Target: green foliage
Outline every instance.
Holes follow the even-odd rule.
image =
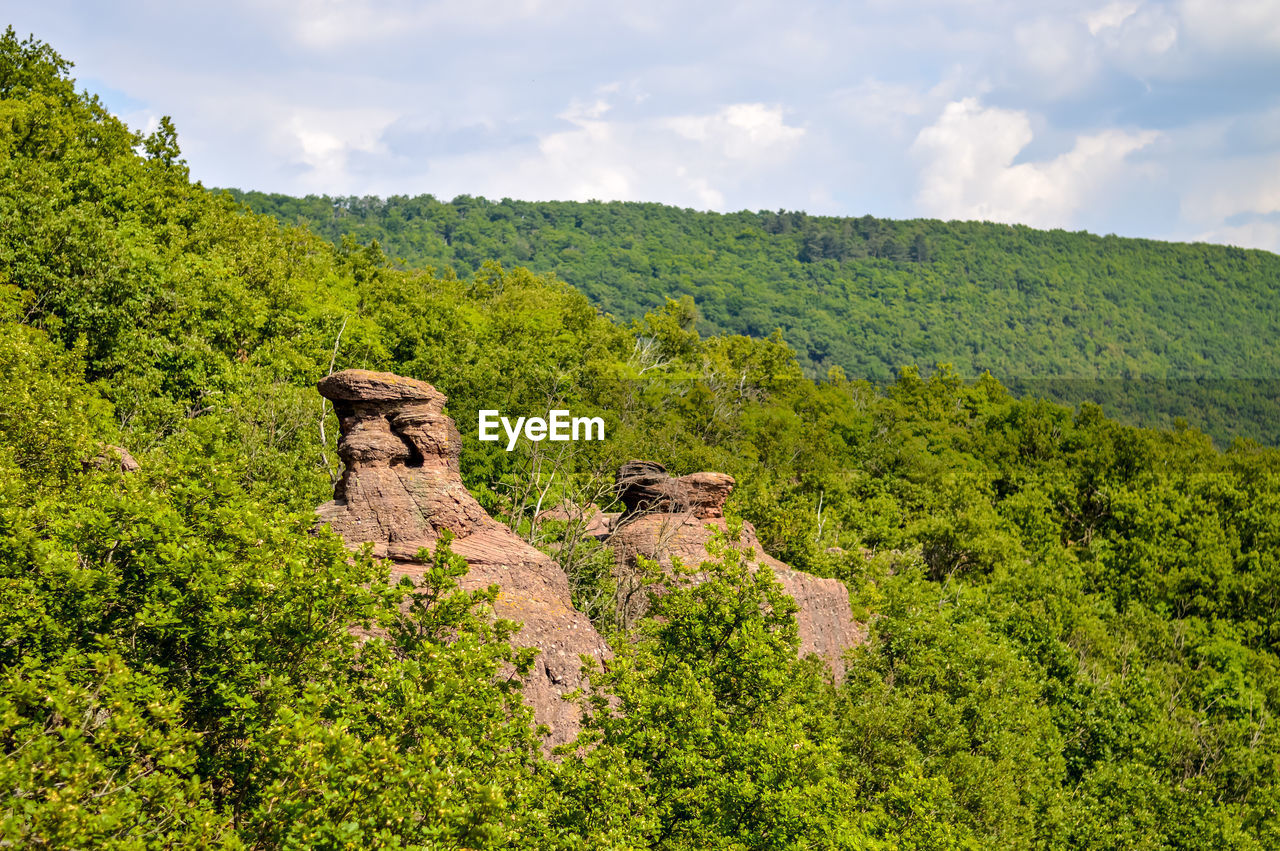
[[[530,727],[531,713],[521,705],[516,681],[503,676],[509,666],[522,673],[533,660],[530,651],[513,652],[507,641],[517,625],[487,618],[497,587],[470,593],[456,590],[456,578],[466,572],[466,563],[448,550],[445,539],[427,559],[428,569],[382,641],[370,641],[350,658],[335,658],[324,674],[313,678],[297,703],[282,710],[257,744],[254,807],[246,816],[242,833],[264,847],[299,847],[401,844],[420,847],[505,847],[529,829],[525,810],[535,803],[532,770],[536,764],[537,740]]]
[[[0,288],[0,468],[12,465],[33,485],[49,482],[64,482],[80,468],[82,460],[93,454],[93,433],[108,432],[108,409],[84,385],[79,352],[69,352],[51,342],[44,334],[17,321],[14,293]]]
[[[408,267],[450,268],[466,277],[491,260],[555,275],[583,292],[604,311],[630,322],[662,308],[670,297],[698,307],[700,331],[765,338],[778,329],[809,377],[825,376],[834,364],[853,377],[888,383],[903,365],[951,362],[966,377],[991,372],[1024,392],[1075,404],[1090,400],[1137,424],[1170,427],[1183,418],[1226,444],[1236,435],[1278,445],[1280,351],[1272,318],[1280,313],[1280,257],[1266,252],[1200,244],[1175,244],[987,223],[820,217],[797,212],[707,213],[642,203],[492,201],[482,198],[289,196],[225,190],[234,198],[285,223],[306,225],[335,242],[378,243]]]
[[[607,674],[595,679],[603,694],[595,698],[587,741],[596,749],[586,759],[627,765],[631,770],[627,781],[640,787],[649,803],[631,826],[643,846],[665,848],[863,848],[867,840],[854,788],[840,778],[827,692],[816,662],[796,660],[795,603],[784,594],[768,569],[750,567],[744,552],[727,541],[711,548],[717,560],[700,565],[701,583],[680,583],[653,597],[650,614],[631,641],[616,642],[617,654]]]
[[[0,762],[0,787],[6,791],[6,803],[0,818],[0,838],[19,847],[109,847],[142,848],[178,843],[186,847],[239,846],[194,769],[198,756],[198,734],[182,723],[181,697],[163,684],[161,677],[135,669],[118,656],[98,653],[66,657],[51,668],[33,661],[7,668],[0,689],[0,739],[7,758]]]
[[[842,734],[845,755],[864,789],[876,795],[893,795],[901,775],[929,777],[939,783],[929,801],[945,822],[967,828],[988,847],[1027,847],[1046,834],[1062,804],[1064,742],[1041,698],[1042,677],[1014,646],[993,630],[989,620],[968,614],[977,599],[936,601],[932,587],[921,583],[919,566],[902,561],[869,644],[857,652],[844,695]]]
[[[606,848],[1277,847],[1280,785],[1280,453],[1243,440],[1222,451],[1192,428],[1150,431],[1011,391],[979,368],[1211,376],[1266,369],[1275,266],[1271,255],[985,226],[819,219],[797,214],[711,216],[650,206],[411,201],[287,208],[352,237],[339,244],[251,213],[189,181],[171,123],[142,140],[76,87],[54,51],[7,31],[0,44],[0,842],[27,847],[423,847]],[[512,677],[531,657],[511,647],[514,625],[492,620],[493,589],[459,592],[462,564],[443,543],[417,585],[392,584],[384,564],[311,527],[337,471],[336,420],[312,388],[330,369],[390,369],[437,384],[463,434],[463,480],[488,509],[566,565],[575,602],[613,636],[614,660],[596,678],[585,737],[548,760]],[[611,555],[575,522],[540,522],[544,507],[609,502],[611,475],[627,458],[657,458],[678,474],[712,468],[736,477],[728,514],[753,524],[767,549],[797,568],[844,580],[869,634],[835,684],[814,661],[797,660],[793,603],[729,541],[699,572],[700,584],[671,578],[633,634],[615,633]],[[606,418],[608,439],[556,454],[522,443],[514,453],[475,439],[479,408],[533,416],[555,406]],[[858,380],[939,353],[955,364],[900,370],[886,387]],[[391,255],[448,262],[463,274],[396,269]],[[105,445],[128,447],[143,470],[124,475]],[[488,259],[552,270],[582,289]]]

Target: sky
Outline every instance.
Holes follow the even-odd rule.
[[[1280,251],[1280,0],[1179,0],[852,2],[485,0],[413,3],[396,0],[150,0],[3,2],[19,35],[34,34],[75,64],[74,76],[136,130],[149,130],[163,114],[173,117],[193,177],[208,185],[294,194],[480,196],[532,200],[637,200],[719,211],[797,209],[816,214],[986,220],[1169,240],[1200,240]]]

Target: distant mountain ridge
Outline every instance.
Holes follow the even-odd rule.
[[[1273,443],[1280,382],[1280,254],[1215,245],[1171,243],[988,223],[811,216],[801,212],[710,213],[648,203],[490,201],[479,197],[302,197],[226,190],[255,211],[307,226],[340,244],[345,237],[364,245],[376,239],[391,259],[413,267],[453,268],[464,277],[489,260],[556,274],[619,319],[634,319],[674,298],[691,297],[705,332],[764,337],[779,328],[808,374],[821,377],[838,365],[853,379],[888,380],[904,365],[950,363],[964,376],[988,372],[1015,386],[1022,381],[1066,402],[1090,399],[1147,424],[1168,425],[1181,416],[1223,441],[1240,434]],[[1158,382],[1149,394],[1140,391],[1146,381]]]

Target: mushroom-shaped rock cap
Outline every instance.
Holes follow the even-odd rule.
[[[715,472],[698,472],[673,480],[679,489],[679,498],[695,512],[712,516],[720,516],[723,511],[723,506],[735,484],[735,480],[727,474]]]
[[[700,517],[718,517],[722,515],[724,504],[735,483],[734,479],[727,474],[712,472],[700,472],[676,478],[670,476],[663,465],[649,461],[633,460],[621,466],[616,477],[617,492],[629,511],[693,512]]]
[[[655,499],[662,495],[662,486],[670,477],[665,466],[656,462],[640,460],[632,460],[620,466],[615,479],[617,492],[629,509],[634,509],[643,501]]]
[[[327,376],[316,385],[323,396],[333,401],[350,402],[424,403],[437,412],[442,412],[446,397],[426,382],[389,373],[357,369],[349,369]]]

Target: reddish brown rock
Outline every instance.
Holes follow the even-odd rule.
[[[701,472],[676,478],[669,475],[665,467],[655,462],[634,460],[622,465],[617,475],[616,484],[619,497],[630,512],[659,512],[674,513],[689,512],[699,518],[708,519],[723,516],[723,506],[734,484],[733,478],[723,473]]]
[[[619,569],[620,601],[624,622],[630,623],[642,613],[647,601],[644,587],[634,580],[637,558],[642,555],[669,569],[673,558],[690,568],[712,558],[706,548],[712,536],[727,529],[722,506],[733,486],[733,478],[720,473],[698,473],[677,478],[668,477],[660,464],[633,461],[622,467],[618,478],[619,494],[631,509],[618,521],[608,542],[613,546]],[[865,627],[853,620],[847,588],[839,580],[818,577],[793,569],[763,551],[752,525],[743,521],[739,545],[750,550],[755,563],[769,566],[783,588],[800,606],[796,615],[801,655],[816,653],[825,661],[838,682],[844,677],[843,652],[865,640]]]
[[[470,569],[460,582],[465,590],[496,584],[501,588],[495,607],[495,615],[524,624],[513,643],[541,650],[524,685],[524,699],[533,707],[537,721],[550,726],[549,747],[574,739],[581,723],[578,707],[560,697],[583,686],[580,654],[599,660],[608,655],[608,647],[587,618],[572,606],[567,576],[556,563],[512,533],[507,527],[490,517],[463,486],[459,473],[460,436],[451,419],[442,413],[446,398],[427,383],[387,373],[348,369],[320,381],[319,391],[333,402],[342,429],[338,450],[345,467],[332,501],[321,506],[316,514],[352,547],[372,541],[376,555],[392,559],[396,575],[420,576],[425,567],[415,558],[421,547],[431,548],[445,529],[453,533],[452,550],[467,560]]]

